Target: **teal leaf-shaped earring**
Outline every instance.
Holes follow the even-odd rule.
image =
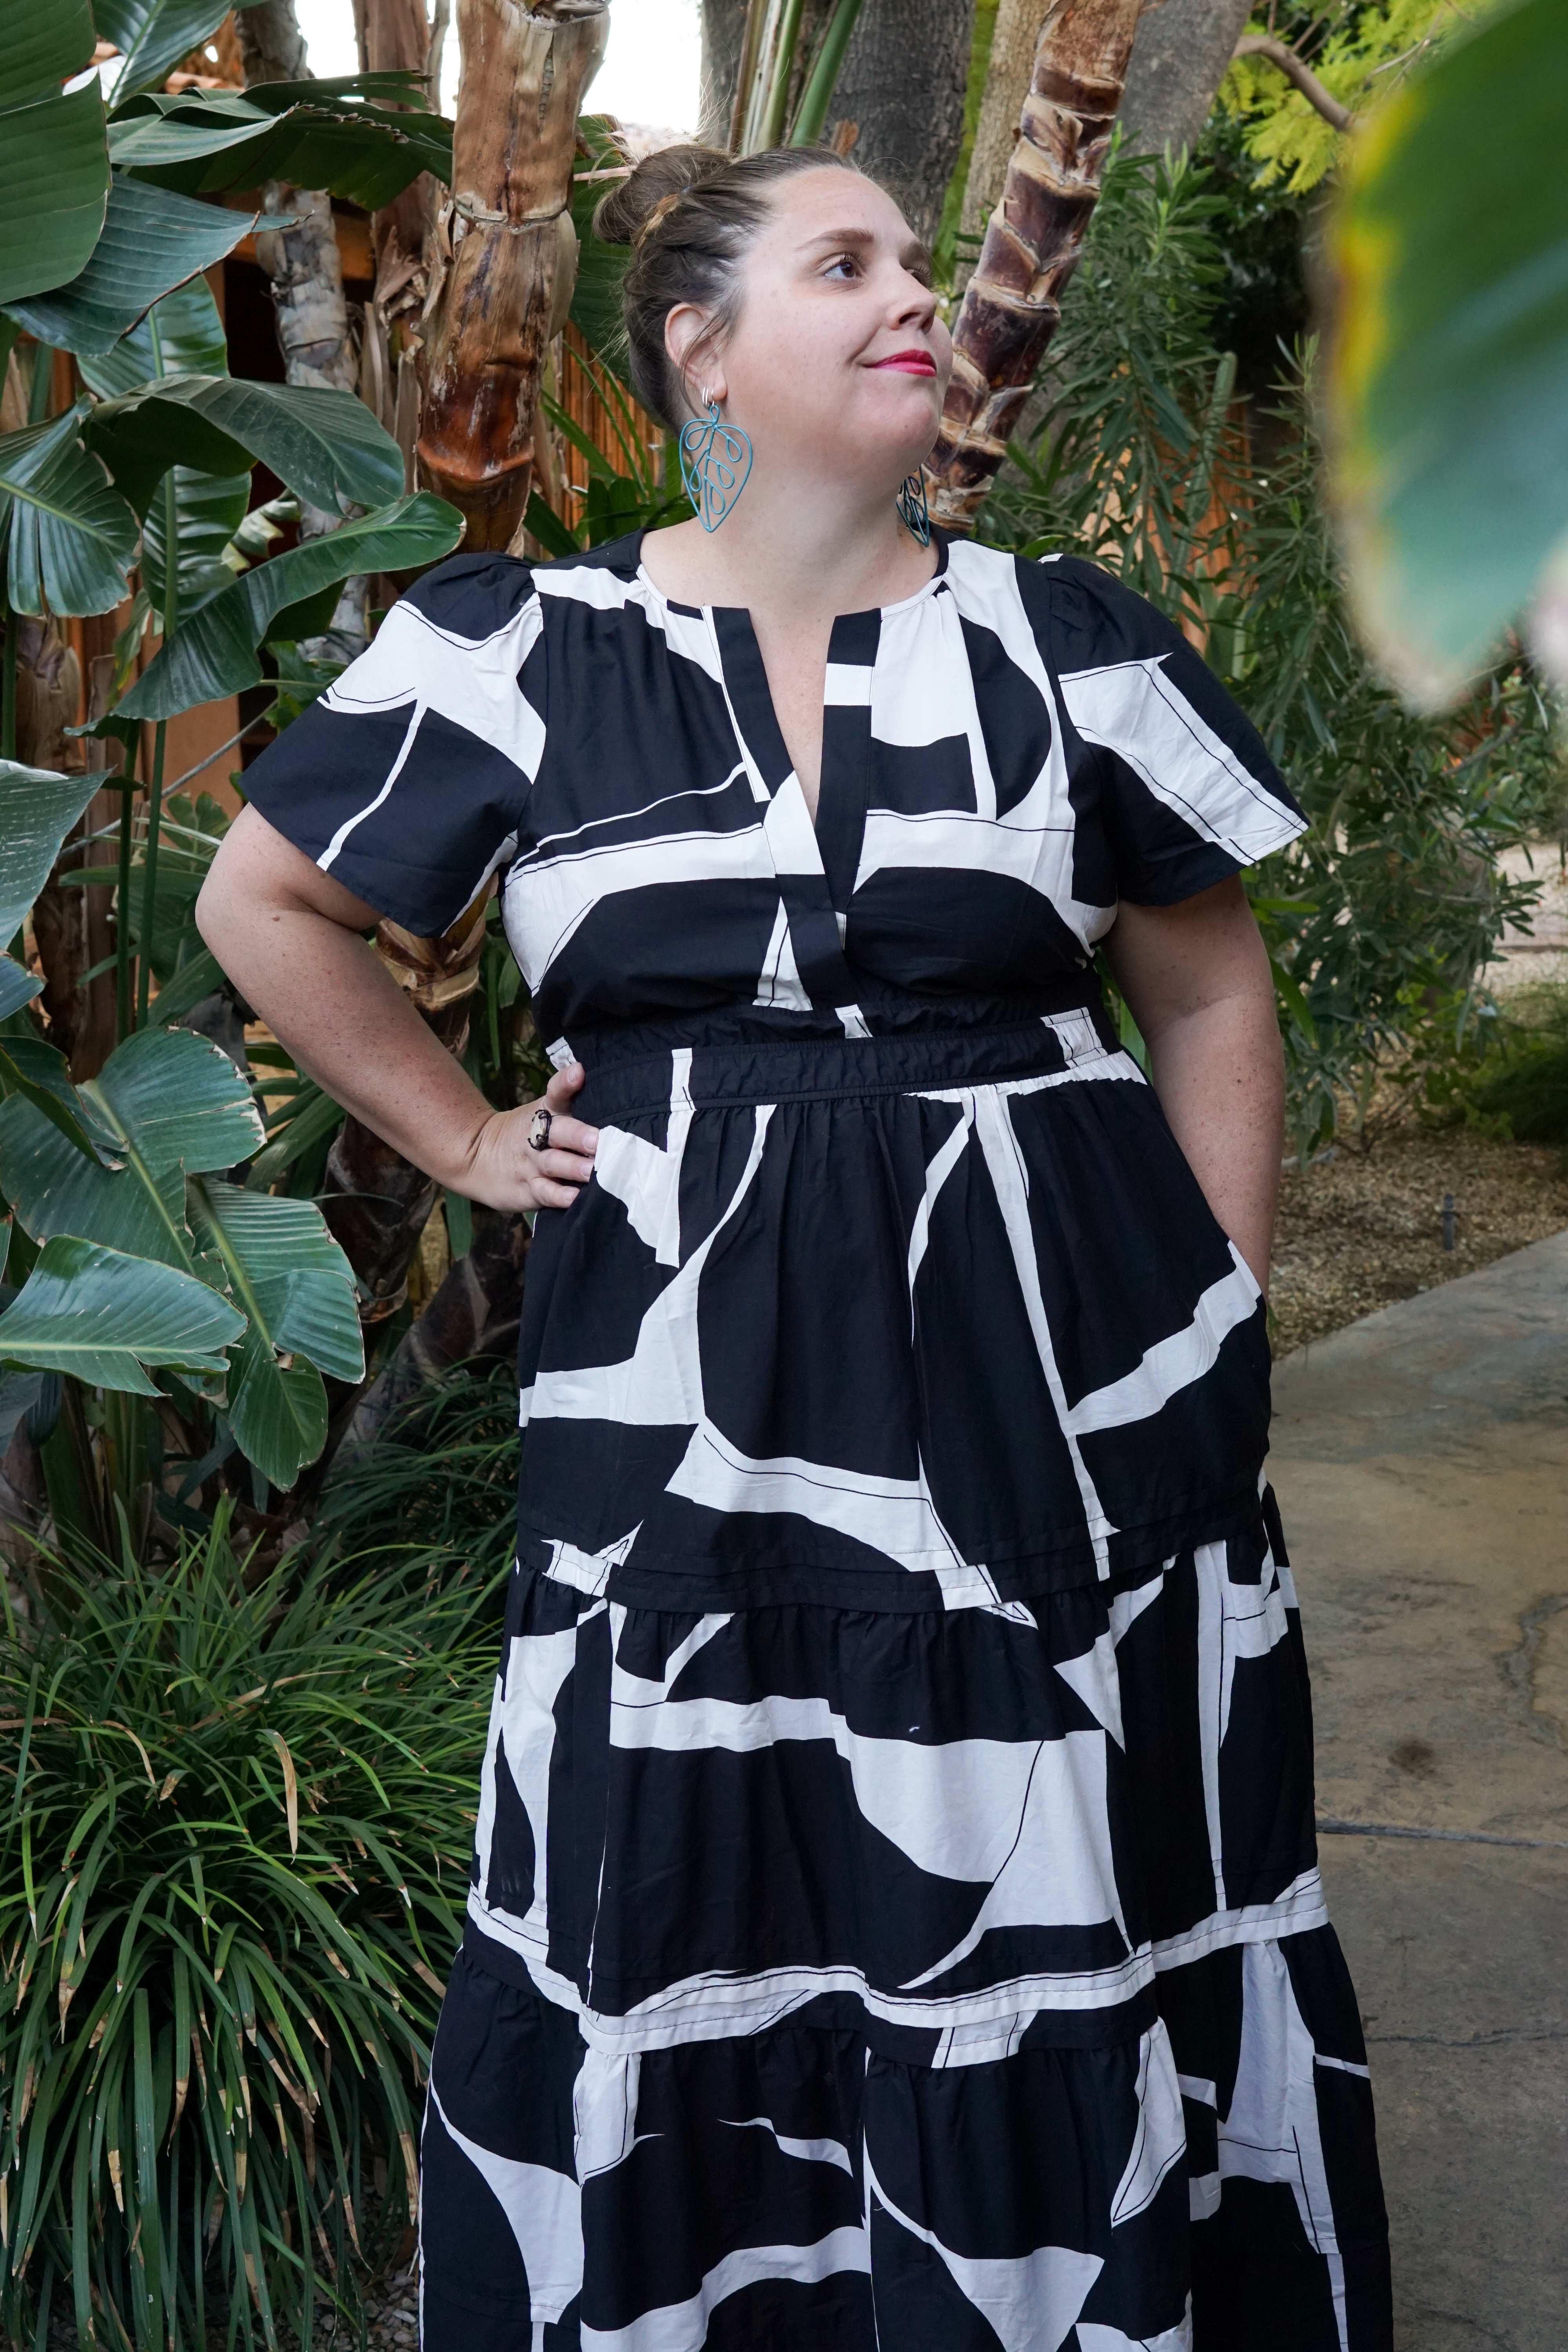
[[[753,458],[750,437],[740,428],[721,422],[717,401],[710,402],[705,386],[701,401],[708,410],[707,418],[693,418],[682,429],[678,446],[683,487],[706,532],[713,532],[731,510],[746,483]]]
[[[904,479],[897,497],[896,504],[899,517],[923,548],[931,543],[931,521],[922,471],[918,469]]]

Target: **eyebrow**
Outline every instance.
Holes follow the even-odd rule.
[[[847,227],[820,233],[807,242],[807,249],[816,247],[867,247],[878,243],[876,233],[865,228]],[[915,264],[923,264],[929,268],[931,263],[931,250],[919,239],[911,238],[900,249],[900,257],[901,265],[908,268]]]

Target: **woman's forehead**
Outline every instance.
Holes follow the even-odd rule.
[[[819,238],[873,241],[899,247],[912,241],[913,234],[896,203],[884,190],[858,172],[829,166],[777,185],[770,231],[793,246],[801,246]]]

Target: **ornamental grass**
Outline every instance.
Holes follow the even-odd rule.
[[[122,1559],[44,1567],[37,1622],[19,1623],[8,1600],[0,1675],[5,1786],[0,1902],[0,2336],[38,2347],[72,2312],[79,2346],[174,2352],[313,2339],[319,2320],[341,2341],[363,2339],[362,2283],[410,2242],[420,2094],[445,1976],[459,1936],[493,1640],[478,1633],[481,1577],[419,1557],[240,1561],[221,1508],[209,1534],[163,1570]]]

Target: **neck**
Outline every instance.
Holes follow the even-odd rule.
[[[919,589],[936,569],[936,551],[920,545],[900,521],[894,504],[897,485],[867,487],[768,470],[758,458],[736,504],[715,532],[706,533],[695,519],[648,537],[644,560],[656,585],[682,603],[744,606],[755,614],[778,614],[808,627],[834,615],[900,601]]]

